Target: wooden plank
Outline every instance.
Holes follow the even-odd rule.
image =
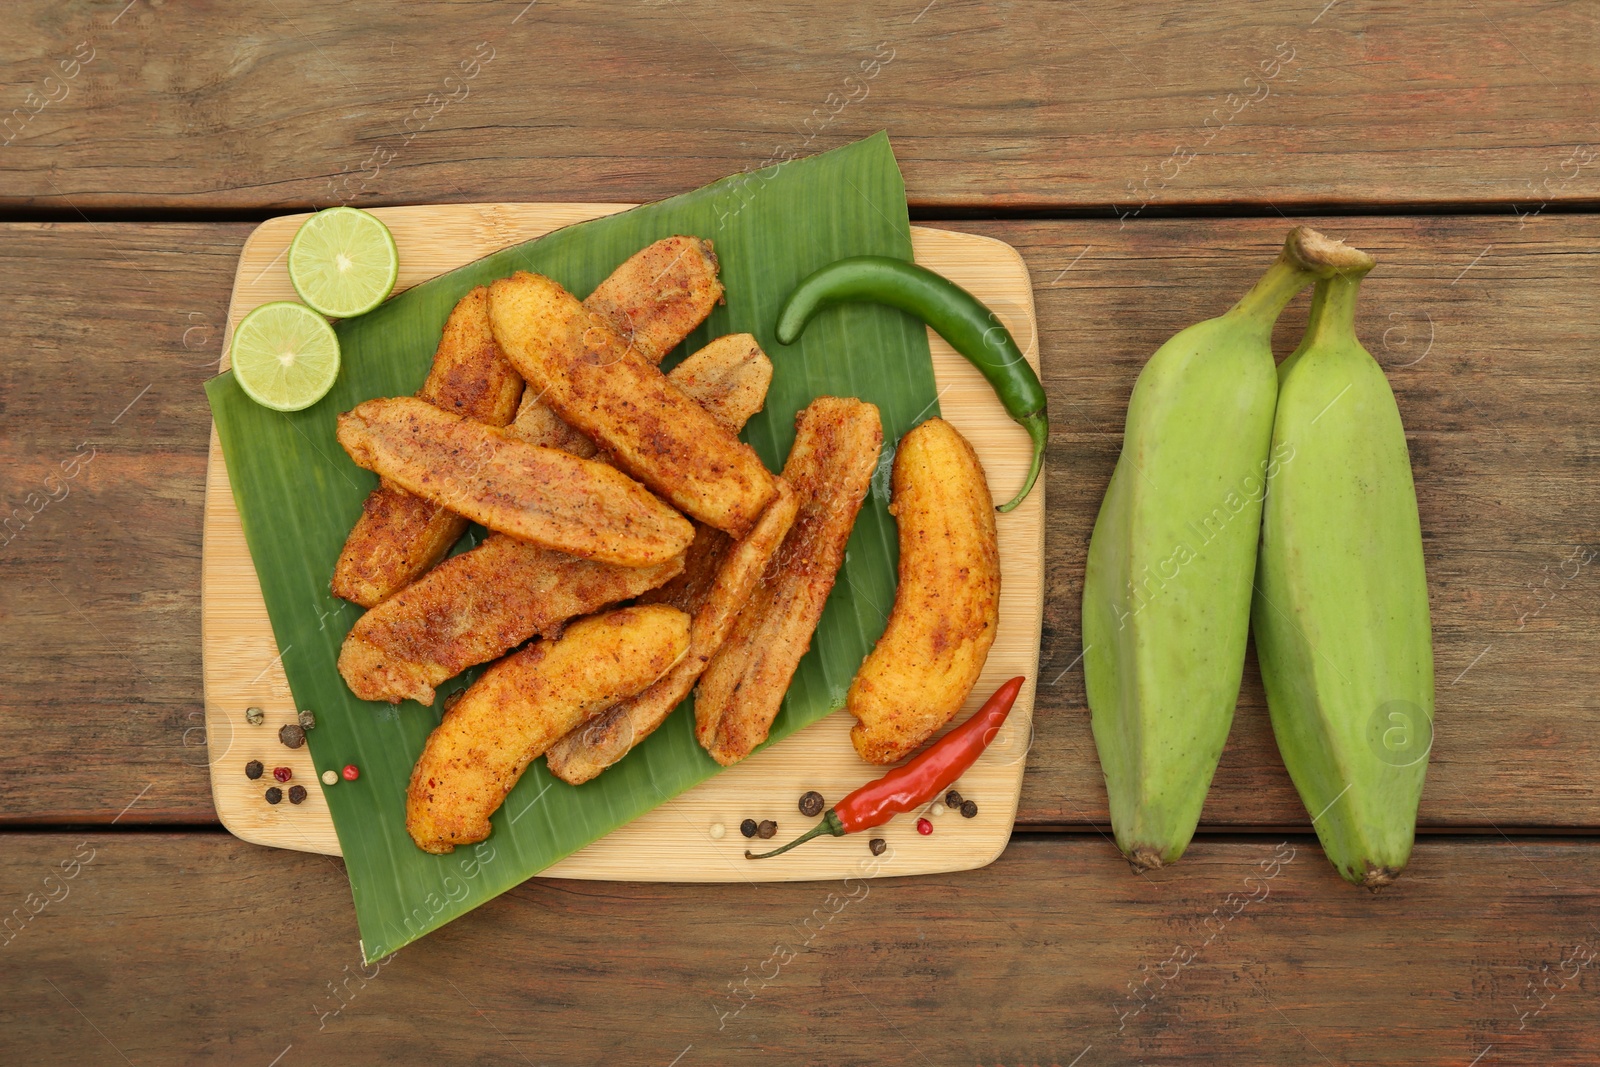
[[[11,834],[0,839],[0,886],[8,912],[54,896],[28,923],[14,919],[0,989],[9,1008],[0,1057],[14,1063],[405,1063],[423,1046],[438,1063],[766,1063],[1191,1064],[1195,1063],[1516,1064],[1592,1062],[1600,1054],[1593,917],[1600,904],[1600,855],[1590,842],[1542,839],[1425,841],[1397,886],[1375,897],[1339,881],[1308,839],[1200,840],[1180,866],[1139,878],[1095,835],[1030,835],[984,871],[906,879],[720,887],[532,880],[362,974],[347,886],[337,861],[253,847],[220,834]]]
[[[123,818],[214,819],[201,750],[184,747],[184,730],[201,724],[198,593],[201,505],[208,415],[198,385],[218,356],[229,281],[248,226],[69,225],[0,227],[0,282],[34,301],[0,305],[0,322],[18,355],[0,366],[6,417],[0,437],[0,502],[16,508],[90,433],[105,449],[0,555],[0,644],[9,683],[0,693],[0,741],[11,756],[0,780],[0,819],[107,822],[150,786]],[[1600,631],[1593,564],[1574,569],[1571,552],[1600,548],[1590,487],[1599,414],[1590,401],[1600,342],[1600,299],[1593,284],[1600,216],[1548,215],[1531,218],[1341,218],[1311,221],[1378,252],[1381,265],[1364,287],[1361,336],[1390,371],[1414,451],[1432,591],[1440,697],[1438,739],[1421,816],[1432,827],[1600,826],[1600,787],[1578,769],[1594,762],[1600,727],[1600,680],[1590,652]],[[1032,271],[1055,429],[1048,470],[1047,591],[1037,724],[1018,817],[1023,823],[1104,823],[1105,806],[1076,667],[1083,550],[1117,451],[1123,406],[1142,361],[1176,329],[1224,309],[1263,267],[1288,224],[1267,219],[1202,221],[958,223],[955,228],[1001,237],[1018,248]],[[1306,817],[1284,776],[1265,722],[1259,684],[1250,666],[1237,722],[1204,817],[1212,825],[1304,825]],[[1303,298],[1286,315],[1277,337],[1286,351],[1304,320]],[[115,416],[150,383],[153,387],[114,425]]]
[[[232,264],[250,227],[242,225],[49,225],[6,225],[0,238],[0,276],[8,293],[28,295],[0,309],[9,357],[0,363],[0,507],[10,519],[20,507],[29,521],[0,534],[0,650],[6,684],[0,690],[0,737],[10,773],[0,776],[0,809],[7,820],[108,821],[138,796],[124,820],[212,821],[200,675],[200,527],[210,415],[201,386],[220,358]],[[52,492],[56,497],[37,511],[27,494]]]
[[[78,209],[297,209],[345,200],[361,204],[511,200],[649,200],[887,128],[894,138],[918,209],[1070,208],[1149,214],[1193,205],[1494,204],[1501,210],[1600,200],[1595,87],[1600,78],[1600,15],[1592,5],[1425,2],[1393,6],[1272,0],[1239,8],[1132,6],[1097,0],[1068,4],[914,0],[888,8],[795,6],[768,0],[726,8],[703,4],[557,5],[419,3],[360,9],[292,0],[245,12],[229,6],[184,11],[144,2],[63,9],[48,0],[13,5],[0,160],[0,206],[73,214]]]
[[[220,446],[213,435],[208,471],[203,582],[203,634],[207,735],[211,742],[213,799],[222,822],[238,837],[256,843],[339,855],[339,841],[319,787],[302,807],[266,805],[261,782],[250,782],[239,769],[246,758],[290,766],[303,782],[316,777],[308,748],[288,752],[275,740],[278,726],[295,721],[296,711],[228,481]],[[744,818],[793,815],[788,799],[815,788],[836,799],[860,784],[867,770],[848,739],[853,717],[841,711],[633,821],[549,869],[557,877],[691,881],[788,880],[841,875],[855,862],[833,847],[798,854],[795,862],[744,868],[744,839],[733,832],[718,840],[707,833],[716,824],[729,831]],[[501,246],[618,209],[614,204],[436,206],[376,209],[393,231],[404,265],[399,285],[405,287],[471,262]],[[998,520],[1002,573],[1001,620],[987,663],[962,712],[969,715],[1008,677],[1037,678],[1043,586],[1044,493],[1036,488],[1026,502]],[[960,788],[985,800],[982,820],[943,836],[896,867],[895,873],[926,873],[982,866],[1005,848],[1021,787],[1033,700],[1033,685],[1026,687],[990,751],[962,777]],[[1022,481],[1032,456],[1031,440],[1008,416],[981,374],[934,334],[929,338],[942,415],[971,440],[1001,501]],[[916,226],[911,234],[916,258],[1004,311],[1009,329],[1023,336],[1035,334],[1030,275],[1015,251],[996,239]],[[295,297],[281,260],[303,217],[285,216],[259,226],[241,252],[228,318],[230,331],[259,304]],[[262,707],[266,720],[258,727],[242,725],[244,707]],[[915,834],[910,824],[894,828],[901,834]],[[1037,345],[1024,354],[1037,365]],[[779,352],[776,373],[787,374]]]

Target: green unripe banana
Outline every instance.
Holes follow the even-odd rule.
[[[1346,880],[1375,890],[1393,881],[1409,859],[1432,734],[1434,692],[1430,618],[1419,518],[1405,437],[1396,403],[1382,369],[1356,339],[1353,323],[1358,287],[1372,260],[1362,255],[1337,276],[1317,283],[1306,335],[1282,366],[1273,441],[1287,455],[1268,483],[1253,619],[1256,646],[1278,748],[1330,860]]]
[[[1344,246],[1298,227],[1264,277],[1228,313],[1180,331],[1154,354],[1138,376],[1128,408],[1123,446],[1091,538],[1083,595],[1083,660],[1093,731],[1106,784],[1116,842],[1136,871],[1169,864],[1181,856],[1193,834],[1231,724],[1243,669],[1263,495],[1275,463],[1270,451],[1278,384],[1270,342],[1273,325],[1288,300],[1317,277],[1332,274]]]

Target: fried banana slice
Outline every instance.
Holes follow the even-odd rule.
[[[636,482],[607,465],[578,458],[555,449],[532,446],[482,424],[450,414],[414,397],[370,400],[339,416],[336,437],[357,464],[487,527],[548,548],[591,559],[637,567],[656,565],[682,552],[693,538],[692,525]]]
[[[738,434],[748,420],[761,410],[773,375],[772,364],[751,334],[734,334],[715,339],[669,372],[668,378],[731,433]],[[643,602],[668,603],[692,612],[714,583],[725,552],[733,542],[725,533],[696,521],[694,540],[687,552],[684,570],[667,584],[640,597]]]
[[[479,286],[461,300],[448,318],[429,375],[418,396],[444,409],[500,428],[515,420],[529,427],[515,436],[590,459],[596,453],[592,442],[560,421],[533,393],[523,394],[522,379],[505,360],[494,341],[487,316],[488,288]],[[585,301],[585,307],[606,316],[637,350],[657,363],[699,325],[724,297],[711,242],[688,236],[674,236],[654,243],[625,260]],[[467,519],[385,482],[370,494],[340,556],[331,585],[335,595],[370,608],[413,581],[443,558],[467,526]]]
[[[870,482],[882,441],[881,419],[876,406],[856,399],[820,397],[796,416],[797,435],[781,477],[799,497],[799,514],[778,552],[772,572],[750,598],[700,679],[696,700],[696,734],[713,758],[725,766],[739,761],[765,740],[795,671],[808,647],[843,560],[844,550]]]
[[[891,513],[897,518],[899,547],[898,588],[885,632],[862,664],[848,692],[846,708],[859,720],[850,737],[861,759],[874,764],[893,764],[911,753],[956,714],[980,676],[999,623],[1000,567],[994,506],[980,462],[969,442],[944,420],[933,417],[903,436],[894,460]]]
[[[723,299],[725,291],[718,277],[719,265],[710,241],[693,236],[679,235],[656,241],[626,260],[583,302],[585,309],[598,313],[648,361],[657,365],[702,322]]]
[[[560,737],[601,709],[647,687],[680,660],[690,647],[690,617],[664,605],[623,609],[574,623],[559,640],[536,642],[490,667],[447,712],[429,737],[413,772],[407,792],[407,829],[417,846],[430,853],[448,853],[457,845],[482,841],[490,834],[490,816],[497,811],[530,762]]]
[[[476,548],[449,559],[357,621],[341,646],[338,667],[350,690],[361,699],[398,703],[405,698],[432,705],[436,686],[468,668],[494,659],[535,635],[555,637],[568,620],[633,597],[674,577],[683,567],[682,555],[651,567],[635,568],[591,561],[536,546],[502,535],[492,535]]]
[[[710,342],[682,362],[667,375],[669,382],[704,409],[713,420],[731,435],[738,435],[747,420],[762,409],[773,375],[772,364],[753,335],[742,333],[722,336]]]
[[[688,514],[735,537],[744,536],[775,493],[774,479],[750,447],[740,442],[674,385],[597,313],[590,312],[557,283],[540,275],[518,272],[491,285],[490,316],[496,339],[514,367],[535,386],[542,400],[566,422],[594,439],[619,466]]]
[[[553,638],[565,621],[646,592],[674,580],[686,564],[684,555],[651,568],[631,568],[584,560],[542,548],[493,532],[478,547],[445,560],[413,584],[362,616],[347,635],[339,657],[339,670],[353,693],[364,700],[434,702],[434,687],[469,667],[494,659],[536,634]],[[728,351],[714,342],[676,366],[670,376],[726,424],[737,429],[760,409],[765,394],[748,386],[771,380],[772,367],[762,352],[732,362],[719,354]],[[697,523],[694,541],[687,553],[713,580],[727,536]]]
[[[369,608],[406,586],[442,559],[466,529],[467,519],[386,481],[370,493],[336,563],[331,585],[334,595]],[[417,396],[439,408],[501,428],[512,420],[523,390],[523,379],[502,356],[489,327],[487,287],[477,287],[461,299],[448,317],[428,376]]]
[[[583,303],[584,309],[601,315],[645,358],[656,365],[706,319],[724,295],[711,242],[692,236],[673,236],[653,243],[624,261]],[[586,459],[596,454],[595,445],[587,436],[568,426],[543,402],[537,389],[525,392],[513,424],[513,434],[529,442],[559,448]]]
[[[565,736],[547,751],[547,764],[553,775],[575,785],[592,779],[653,733],[687,696],[727,636],[740,609],[748,602],[796,518],[800,500],[780,477],[777,494],[749,534],[726,553],[709,588],[692,602],[671,605],[693,614],[689,652],[680,662],[646,690],[601,712],[592,721]]]

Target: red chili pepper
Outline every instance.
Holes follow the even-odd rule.
[[[826,812],[821,823],[793,841],[776,850],[759,855],[745,851],[748,859],[763,859],[783,853],[805,841],[823,834],[839,836],[884,824],[895,815],[910,811],[938,796],[970,768],[997,735],[1026,679],[1018,676],[1003,684],[973,716],[901,767],[851,793]]]

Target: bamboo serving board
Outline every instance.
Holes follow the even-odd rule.
[[[202,580],[204,698],[213,797],[221,823],[246,842],[338,856],[341,848],[307,749],[287,750],[276,734],[296,713],[213,428],[208,462]],[[794,806],[805,790],[818,789],[830,803],[882,772],[858,759],[847,735],[853,719],[841,710],[712,778],[543,871],[539,876],[648,881],[752,881],[832,878],[861,873],[865,841],[824,839],[790,855],[786,863],[749,864],[738,825],[745,817],[778,819],[782,841],[812,824]],[[1007,678],[1023,673],[1029,679],[999,737],[957,786],[981,808],[971,821],[950,812],[935,820],[932,836],[917,836],[914,816],[901,816],[875,833],[891,843],[874,872],[888,877],[979,868],[997,858],[1009,840],[1028,752],[1042,620],[1044,483],[1042,476],[1027,502],[998,520],[1002,581],[1000,626],[984,671],[958,722]],[[392,231],[401,254],[398,292],[509,245],[633,206],[621,204],[484,204],[374,209]],[[969,289],[999,314],[1037,368],[1037,334],[1029,273],[1017,252],[1003,242],[975,235],[912,227],[915,259]],[[978,371],[929,331],[942,415],[973,442],[997,500],[1008,499],[1022,480],[1030,455],[1029,437],[1009,419]],[[287,247],[305,215],[269,219],[253,232],[242,250],[228,314],[228,338],[245,313],[267,301],[296,299],[283,264]],[[268,780],[247,780],[242,769],[250,759],[290,768],[311,793],[303,804],[269,806],[262,797]],[[245,709],[262,707],[265,723],[247,725]],[[226,342],[220,368],[229,366]]]

